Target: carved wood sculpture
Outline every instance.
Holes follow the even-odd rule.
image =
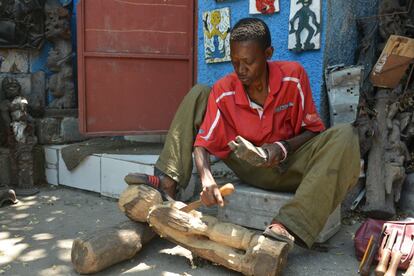
[[[219,222],[215,217],[205,216],[194,210],[188,213],[178,210],[186,205],[180,202],[166,202],[160,205],[161,197],[157,191],[145,185],[131,185],[122,194],[119,201],[119,207],[126,213],[129,218],[139,221],[146,219],[154,231],[163,237],[188,249],[197,255],[206,259],[247,275],[280,275],[287,262],[288,247],[286,243],[276,241],[266,238],[258,233],[237,225]]]
[[[71,254],[71,259],[76,271],[81,274],[89,274],[98,272],[116,263],[133,258],[140,249],[155,236],[155,233],[151,230],[147,224],[130,221],[125,221],[116,226],[104,229],[95,232],[83,238],[78,238],[73,242]]]
[[[378,112],[377,122],[378,126],[376,137],[372,142],[372,147],[368,157],[367,180],[366,179],[367,198],[364,210],[369,213],[372,217],[387,219],[395,215],[395,202],[399,202],[401,190],[405,177],[405,173],[404,162],[410,159],[409,153],[407,147],[401,140],[401,133],[408,125],[406,113],[398,113],[400,106],[400,102],[398,101],[399,89],[393,91],[385,89],[380,89],[376,95],[376,104],[375,109],[382,112]]]

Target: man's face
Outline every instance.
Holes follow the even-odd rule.
[[[255,82],[261,79],[263,75],[266,71],[266,63],[267,59],[271,57],[273,50],[271,46],[265,50],[263,48],[257,41],[243,41],[241,42],[233,41],[230,43],[231,55],[231,59],[235,72],[240,80],[244,86],[249,86]]]

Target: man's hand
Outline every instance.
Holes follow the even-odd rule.
[[[200,194],[200,198],[202,202],[205,206],[212,206],[217,204],[222,207],[224,206],[224,202],[218,187],[216,183],[215,182],[211,182],[209,183],[203,184],[203,189],[201,193]]]
[[[284,154],[282,150],[279,145],[278,145],[274,143],[272,144],[264,144],[260,147],[263,149],[267,152],[268,156],[268,160],[267,161],[263,166],[264,167],[277,167],[282,159],[284,158]]]

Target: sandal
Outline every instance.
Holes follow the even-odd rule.
[[[128,185],[143,184],[150,186],[158,190],[160,187],[160,177],[158,176],[149,175],[141,173],[129,173],[129,174],[125,176],[124,180]]]
[[[164,200],[169,201],[174,201],[174,199],[170,196],[162,189],[160,184],[161,182],[160,176],[156,176],[140,173],[130,173],[124,177],[124,181],[129,185],[137,185],[142,184],[147,185],[159,191]]]
[[[278,241],[285,242],[287,243],[289,247],[289,251],[293,250],[295,239],[286,229],[282,224],[278,223],[275,223],[270,225],[264,230],[263,234],[264,236]]]
[[[7,189],[1,189],[0,192],[0,207],[7,203],[14,204],[16,204],[18,201],[15,194],[14,190],[6,188]]]

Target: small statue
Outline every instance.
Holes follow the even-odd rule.
[[[27,99],[22,96],[20,83],[15,78],[9,77],[5,77],[2,82],[2,90],[6,97],[0,104],[1,117],[8,127],[7,130],[7,143],[10,150],[11,182],[15,189],[17,195],[32,195],[38,192],[38,189],[34,187],[33,178],[33,148],[37,142],[37,138],[34,134],[34,126],[33,121],[27,111],[28,103]]]

